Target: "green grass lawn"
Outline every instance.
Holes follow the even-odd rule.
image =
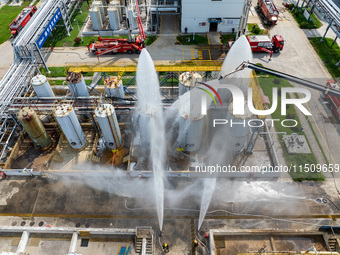
[[[287,105],[287,115],[282,117],[281,112],[281,98],[280,89],[283,87],[293,87],[288,81],[282,79],[274,78],[259,78],[259,82],[263,91],[265,95],[269,97],[271,103],[272,101],[272,88],[276,86],[279,90],[278,97],[278,106],[276,111],[271,115],[272,119],[277,119],[281,120],[286,119],[294,119],[298,121],[298,126],[290,128],[291,127],[283,127],[279,121],[274,121],[276,132],[286,132],[288,135],[292,133],[298,133],[301,128],[301,123],[295,109],[293,105]],[[314,154],[288,154],[284,143],[282,140],[282,136],[280,133],[279,138],[282,142],[281,145],[284,151],[286,162],[288,166],[291,165],[318,164]],[[313,181],[323,181],[325,178],[322,173],[301,172],[297,171],[298,172],[289,172],[294,181],[312,180]],[[281,82],[278,85],[277,82]],[[308,138],[306,137],[306,138],[308,142]]]
[[[264,29],[260,29],[258,25],[254,23],[251,23],[247,24],[247,26],[248,30],[251,36],[252,35],[262,35],[266,32],[265,31]]]
[[[314,13],[311,14],[311,18],[310,22],[307,22],[307,21],[303,14],[304,10],[305,9],[299,10],[301,9],[296,9],[293,11],[290,10],[290,12],[293,16],[296,21],[302,29],[314,29],[319,28],[323,25],[322,24],[314,14]]]
[[[236,33],[233,34],[222,34],[222,41],[221,39],[222,44],[224,44],[228,42],[230,37],[231,41],[235,41],[236,35]]]
[[[67,74],[68,67],[49,67],[50,74],[47,74],[45,68],[41,68],[40,70],[41,74],[46,76],[47,77],[66,77],[66,72]]]
[[[97,36],[91,37],[83,37],[84,43],[80,42],[80,44],[76,44],[74,41],[75,38],[78,37],[79,31],[76,20],[78,21],[79,27],[81,29],[89,13],[87,2],[86,1],[82,3],[81,9],[82,13],[80,15],[78,10],[75,11],[74,15],[71,19],[71,21],[73,29],[70,33],[70,36],[67,36],[66,33],[65,28],[61,26],[56,28],[49,37],[44,44],[44,47],[50,47],[50,45],[53,45],[53,47],[74,46],[85,46],[98,39],[98,37]],[[58,23],[58,25],[62,25],[63,23],[61,18]]]
[[[158,37],[155,35],[150,36],[146,37],[145,43],[146,47],[148,45],[150,45],[157,40]]]
[[[22,5],[23,6],[10,6],[6,5],[1,8],[0,11],[0,44],[8,40],[11,35],[11,33],[9,27],[10,24],[22,10],[24,7],[28,6],[31,1],[29,1],[25,0]]]
[[[184,45],[208,45],[208,40],[206,36],[198,35],[196,33],[195,38],[195,40],[193,40],[193,35],[188,35],[178,36],[177,39],[180,42]],[[190,40],[189,42],[187,41],[188,39]]]
[[[83,36],[84,44],[81,40],[79,44],[74,42],[74,39],[78,37],[79,31],[85,22],[86,19],[89,14],[88,6],[86,1],[82,3],[81,9],[82,13],[80,15],[78,10],[75,11],[74,15],[71,19],[73,29],[70,33],[70,36],[67,36],[65,29],[63,26],[57,28],[53,31],[51,36],[47,39],[43,46],[46,47],[50,47],[51,44],[54,47],[68,47],[73,46],[71,47],[85,46],[90,44],[93,42],[98,41],[98,36]],[[118,36],[114,38],[128,39],[128,36]],[[58,25],[64,24],[60,18]],[[112,38],[112,36],[107,37],[101,37],[104,38]],[[75,19],[77,20],[79,25],[79,30],[77,23]]]
[[[320,57],[331,75],[335,78],[336,78],[340,77],[340,68],[335,65],[340,59],[340,49],[337,43],[336,43],[332,46],[333,39],[329,38],[325,38],[323,42],[320,41],[322,37],[317,37],[315,38],[309,38],[309,40]]]

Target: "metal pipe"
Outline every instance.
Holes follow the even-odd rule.
[[[252,63],[246,62],[242,64],[242,65],[256,71],[262,72],[281,78],[285,79],[289,81],[294,82],[307,87],[324,92],[328,94],[340,97],[340,91],[311,81],[306,80],[287,74],[271,69],[259,66]]]

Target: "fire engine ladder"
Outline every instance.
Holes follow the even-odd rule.
[[[96,55],[99,56],[106,54],[110,52],[112,52],[116,49],[121,47],[122,46],[118,44],[118,45],[113,46],[106,50],[102,51],[99,53],[96,51]]]
[[[270,54],[270,59],[272,57],[273,53],[274,52],[266,48],[261,48],[260,47],[261,51],[266,52]]]
[[[145,40],[145,35],[142,23],[140,16],[140,14],[138,4],[138,0],[135,0],[137,12],[138,15],[137,20],[139,30],[140,34],[142,40]]]

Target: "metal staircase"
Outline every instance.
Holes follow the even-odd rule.
[[[137,227],[136,229],[136,233],[135,248],[136,254],[147,255],[152,255],[153,253],[153,233],[154,233],[151,227]]]
[[[328,250],[332,252],[336,252],[337,250],[337,238],[335,236],[331,236],[328,241]]]

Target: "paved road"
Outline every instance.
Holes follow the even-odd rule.
[[[274,0],[280,11],[281,18],[277,25],[269,31],[271,35],[276,34],[282,35],[285,40],[285,45],[283,51],[275,55],[270,62],[268,54],[254,54],[254,62],[262,63],[265,66],[303,78],[308,79],[312,79],[321,84],[325,84],[327,79],[331,78],[331,76],[309,42],[303,30],[299,29],[292,16],[282,8],[281,0]],[[330,111],[325,105],[319,105],[323,102],[320,96],[320,92],[311,89],[312,98],[308,104],[308,107],[313,115],[310,119],[312,123],[313,129],[320,143],[329,163],[335,163],[340,164],[340,158],[338,153],[340,150],[340,124],[334,120]],[[305,132],[309,139],[312,148],[315,153],[319,163],[324,163],[325,161],[309,126],[305,124]],[[329,192],[337,196],[333,183],[331,183]],[[300,119],[306,118],[298,110]],[[335,178],[335,182],[340,186],[339,178]],[[278,148],[278,153],[282,155],[282,151]],[[338,173],[335,177],[340,177]]]

